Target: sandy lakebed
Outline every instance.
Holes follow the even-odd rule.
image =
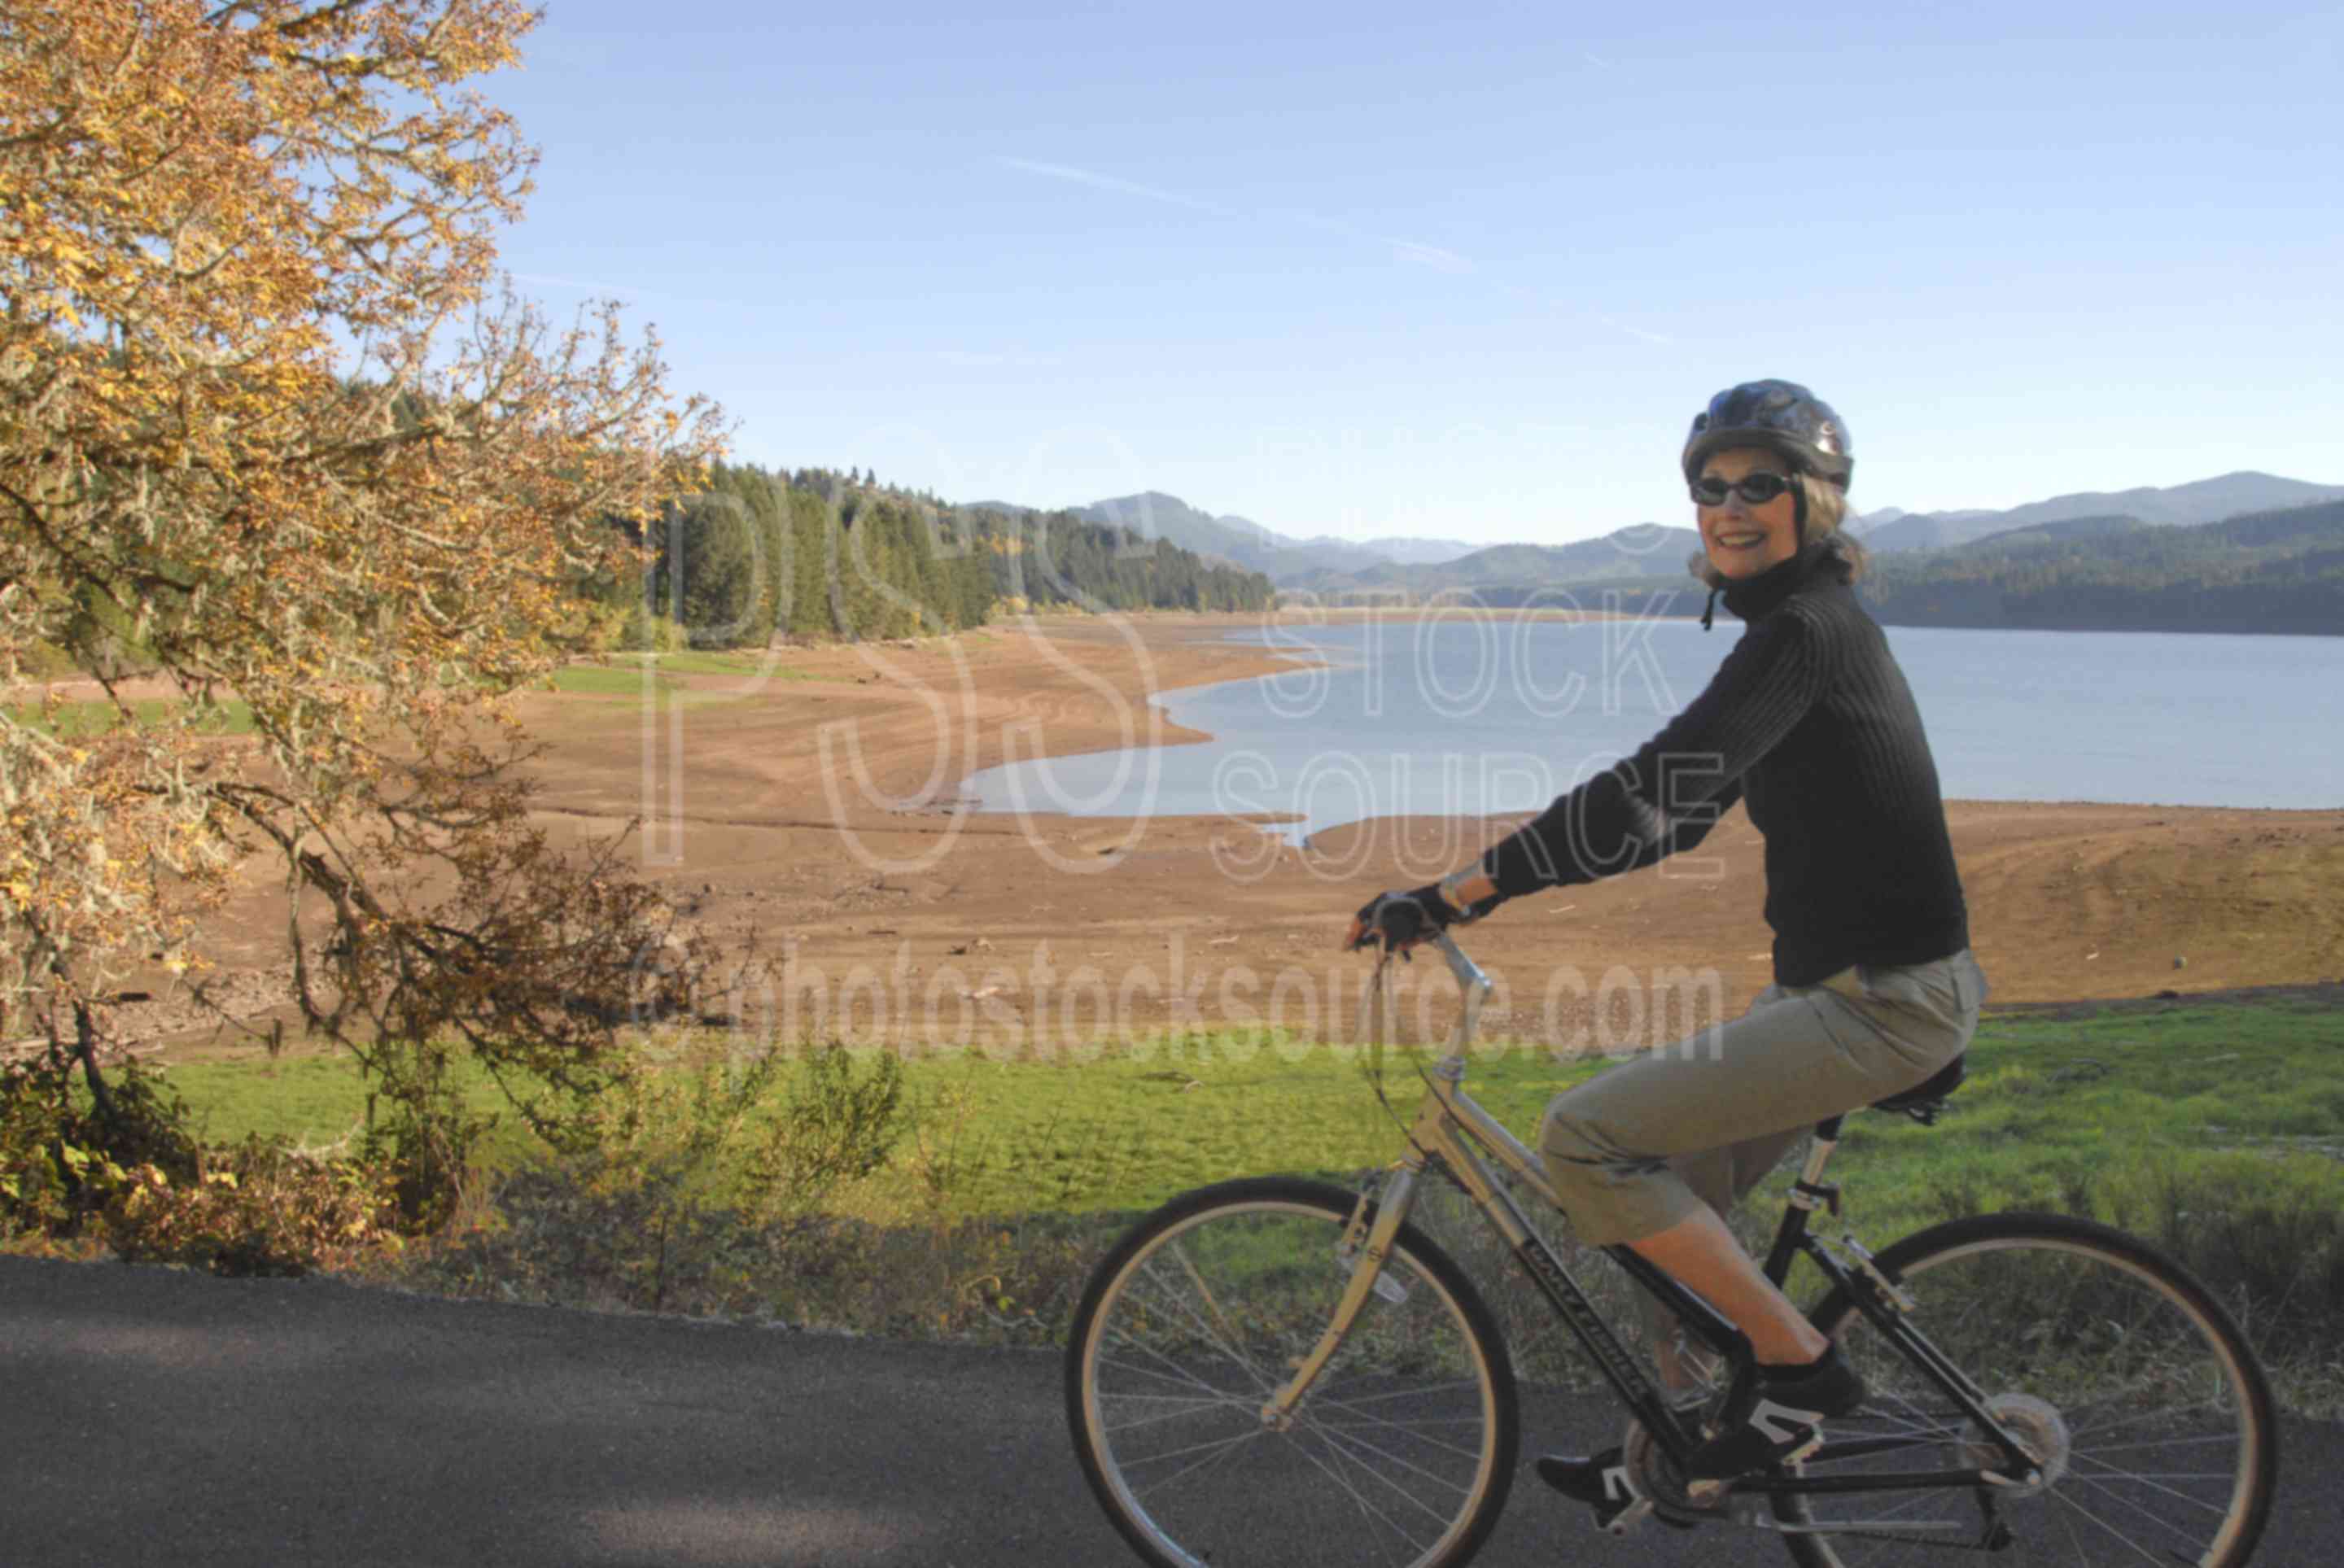
[[[1292,1040],[1351,1038],[1363,961],[1335,950],[1350,910],[1379,888],[1424,880],[1509,830],[1514,819],[1384,819],[1318,834],[1302,850],[1238,818],[1189,816],[1131,819],[975,811],[960,780],[1005,760],[1207,739],[1170,722],[1157,700],[1176,689],[1291,668],[1272,649],[1227,639],[1258,618],[1167,616],[1016,619],[950,641],[774,648],[758,671],[667,675],[641,690],[525,696],[520,712],[546,749],[532,764],[541,821],[564,839],[636,828],[627,858],[666,885],[686,918],[733,940],[754,937],[769,960],[753,983],[708,1004],[761,1034],[1084,1054],[1111,1040],[1268,1022]],[[2331,983],[2344,974],[2344,812],[1954,800],[1947,809],[1969,899],[1975,948],[2002,1007]],[[1470,947],[1500,984],[1485,1032],[1553,1047],[1634,1048],[1739,1010],[1770,976],[1759,835],[1737,810],[1702,845],[1700,875],[1643,873],[1519,900],[1471,932]],[[282,882],[259,867],[207,927],[215,980],[248,1011],[266,1009],[284,970]],[[248,1034],[191,1035],[189,1015],[159,998],[143,1032],[173,1037],[172,1053],[255,1050]],[[1432,1029],[1453,991],[1436,964],[1401,970],[1402,1016]]]

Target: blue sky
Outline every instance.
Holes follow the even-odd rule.
[[[2244,467],[2343,485],[2344,8],[2203,6],[1733,9],[1688,3],[1641,18],[1620,7],[1034,6],[975,17],[959,6],[863,6],[851,15],[715,0],[551,0],[523,68],[484,84],[543,151],[537,196],[504,251],[524,288],[558,310],[607,292],[662,334],[678,384],[718,397],[735,421],[734,455],[773,466],[858,466],[949,498],[1060,506],[1152,487],[1296,535],[1403,533],[1561,543],[1644,519],[1690,520],[1673,459],[1690,416],[1717,387],[1762,375],[1804,380],[1838,406],[1854,432],[1859,509],[2006,507],[2066,491],[2172,484]]]

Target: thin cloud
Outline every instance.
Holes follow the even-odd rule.
[[[1450,275],[1466,275],[1475,271],[1470,259],[1446,248],[1408,240],[1388,239],[1383,242],[1390,246],[1394,258],[1401,262],[1427,266]]]
[[[1275,209],[1265,215],[1338,235],[1359,244],[1383,247],[1396,262],[1429,267],[1454,276],[1475,272],[1473,261],[1457,252],[1426,243],[1377,235],[1356,226],[1305,209]],[[1004,167],[1229,218],[1247,218],[1249,215],[1222,204],[1071,166],[1017,157],[997,156],[994,161]]]
[[[1358,240],[1369,240],[1372,237],[1360,229],[1311,210],[1300,208],[1279,208],[1271,210],[1268,216]]]
[[[1581,56],[1587,63],[1606,70],[1614,70],[1618,68],[1615,62],[1598,55],[1591,52],[1581,50]]]
[[[1179,193],[1134,182],[1070,166],[1005,156],[995,159],[1000,165],[1021,171],[1226,217],[1242,216],[1229,207]]]
[[[959,367],[979,368],[1029,367],[1047,366],[1056,362],[1054,356],[1014,351],[989,351],[946,348],[935,351],[936,357],[944,363]]]
[[[1672,345],[1676,341],[1673,337],[1644,329],[1607,316],[1600,315],[1595,318],[1604,326],[1644,342],[1656,345]]]

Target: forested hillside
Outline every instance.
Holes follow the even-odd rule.
[[[615,524],[652,549],[648,568],[604,574],[586,586],[587,597],[602,608],[612,640],[637,643],[662,634],[640,620],[645,604],[699,647],[761,646],[777,633],[849,639],[933,635],[980,625],[999,607],[1045,608],[1250,610],[1267,606],[1273,591],[1267,577],[1206,561],[1189,550],[1068,512],[1041,513],[1009,508],[960,506],[822,468],[775,473],[752,465],[718,465],[705,491],[647,526]]]
[[[1860,594],[1881,623],[1891,625],[2051,629],[2344,634],[2344,501],[2329,501],[2191,526],[2157,526],[2128,516],[2080,517],[2022,526],[1946,549],[1874,552]],[[1292,591],[1296,601],[1329,605],[1460,602],[1493,608],[1563,606],[1647,616],[1698,615],[1707,595],[1690,576],[1673,568],[1677,545],[1698,538],[1688,529],[1657,533],[1658,543],[1632,531],[1559,549],[1501,546],[1438,568],[1382,568]]]
[[[2344,501],[2249,514],[2194,527],[2152,527],[2130,519],[2092,518],[2010,532],[1955,548],[1913,555],[1876,554],[1863,593],[1881,620],[1890,624],[1961,627],[2335,634],[2344,631]]]

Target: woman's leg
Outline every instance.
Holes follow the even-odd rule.
[[[1804,1136],[1804,1126],[1675,1158],[1668,1162],[1705,1207],[1730,1225],[1733,1211]],[[1673,1314],[1653,1295],[1639,1292],[1663,1386],[1673,1393],[1710,1391],[1718,1371],[1716,1361],[1704,1348],[1687,1343]],[[1723,1302],[1713,1302],[1731,1318],[1735,1314]]]
[[[1828,1344],[1766,1277],[1756,1261],[1739,1242],[1718,1212],[1703,1205],[1664,1231],[1626,1242],[1632,1251],[1696,1292],[1739,1328],[1750,1342],[1754,1359],[1762,1365],[1797,1365],[1811,1362],[1826,1351]]]
[[[1813,1123],[1923,1082],[1967,1044],[1985,986],[1967,952],[1934,965],[1834,976],[1824,987],[1766,990],[1743,1017],[1704,1040],[1682,1042],[1558,1097],[1550,1107],[1541,1141],[1559,1199],[1584,1240],[1626,1243],[1700,1293],[1748,1335],[1758,1361],[1786,1368],[1757,1386],[1810,1412],[1759,1403],[1775,1418],[1813,1419],[1861,1402],[1862,1382],[1824,1354],[1826,1347],[1733,1236],[1724,1218]],[[1795,1443],[1750,1424],[1718,1434],[1692,1457],[1693,1474],[1725,1476],[1760,1466]],[[1548,1483],[1603,1511],[1618,1508],[1607,1477],[1622,1458],[1618,1449],[1587,1457],[1543,1456],[1536,1470]],[[1702,1387],[1704,1372],[1682,1364],[1682,1340],[1668,1312],[1646,1298],[1664,1386],[1675,1392]]]
[[[1808,1342],[1803,1322],[1733,1240],[1721,1217],[1810,1125],[1922,1082],[1965,1046],[1974,1027],[1982,985],[1967,953],[1932,964],[1891,970],[1846,971],[1815,987],[1769,988],[1744,1015],[1719,1028],[1623,1064],[1554,1099],[1543,1124],[1541,1145],[1559,1200],[1582,1241],[1595,1245],[1652,1243],[1653,1261],[1737,1321],[1764,1362],[1792,1359]]]

